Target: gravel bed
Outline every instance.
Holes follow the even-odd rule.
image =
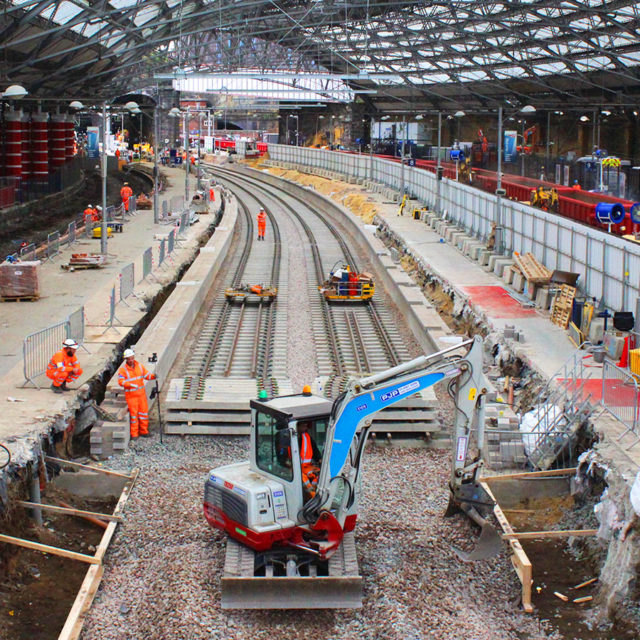
[[[464,517],[442,518],[448,498],[448,451],[370,447],[365,462],[360,516],[356,531],[359,562],[364,581],[364,607],[357,611],[294,611],[222,612],[220,605],[220,579],[224,561],[225,535],[208,527],[202,512],[203,486],[210,468],[245,458],[248,440],[240,437],[212,438],[198,437],[168,438],[162,446],[156,436],[108,463],[115,469],[140,468],[139,478],[127,504],[125,517],[106,556],[105,576],[86,622],[83,640],[193,640],[216,638],[287,640],[297,638],[353,639],[357,638],[513,640],[561,637],[545,631],[538,618],[520,612],[518,604],[520,588],[506,553],[488,562],[462,564],[451,549],[452,544],[469,549],[477,533]]]

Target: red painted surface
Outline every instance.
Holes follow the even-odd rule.
[[[531,309],[526,309],[510,296],[502,286],[490,285],[488,286],[473,286],[463,287],[463,291],[467,294],[470,300],[471,304],[478,307],[489,316],[493,318],[518,318],[535,316],[536,312]]]
[[[635,407],[638,400],[638,395],[633,385],[627,384],[622,380],[610,378],[604,379],[604,389],[608,407]],[[603,387],[603,382],[601,378],[595,379],[578,379],[575,384],[572,382],[565,385],[569,390],[573,390],[578,386],[581,391],[581,398],[585,400],[590,397],[590,403],[595,405],[601,402]],[[559,382],[564,382],[564,379],[558,379]]]

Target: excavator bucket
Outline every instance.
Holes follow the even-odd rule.
[[[359,574],[355,545],[354,533],[345,534],[342,544],[326,563],[325,571],[310,569],[304,576],[296,573],[285,576],[275,575],[268,565],[262,565],[261,571],[255,571],[258,565],[256,552],[229,537],[227,544],[224,573],[221,582],[222,599],[221,604],[222,609],[346,609],[361,608],[363,595],[362,578]]]
[[[485,520],[481,528],[481,534],[474,549],[470,552],[465,552],[455,547],[452,547],[457,556],[464,562],[471,562],[489,559],[499,554],[503,550],[502,537],[493,526]]]

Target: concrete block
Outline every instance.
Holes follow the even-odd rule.
[[[526,280],[523,274],[516,272],[513,277],[512,286],[517,292],[522,293],[526,284]]]
[[[527,281],[526,288],[526,294],[531,300],[535,301],[536,297],[536,294],[539,287],[537,284]]]
[[[514,262],[508,258],[504,258],[496,260],[494,268],[494,272],[498,277],[502,278],[503,275],[506,268],[510,266]]]
[[[589,332],[589,340],[595,344],[602,341],[604,338],[604,318],[593,318],[590,325]]]
[[[498,254],[493,254],[489,256],[489,258],[487,264],[489,271],[494,271],[496,262],[498,260],[503,258],[505,257]]]
[[[417,287],[417,285],[403,269],[396,269],[388,272],[390,276],[395,283],[400,286],[409,287]]]
[[[419,306],[424,304],[425,298],[420,289],[414,285],[415,286],[401,286],[400,291],[403,296],[409,305],[415,306]]]
[[[504,268],[502,276],[502,280],[509,286],[513,281],[514,274],[516,273],[516,269],[511,265]]]
[[[486,249],[482,251],[481,251],[479,255],[478,260],[479,264],[483,266],[487,266],[489,261],[489,258],[493,255],[495,255],[494,252]]]
[[[398,269],[398,266],[389,253],[378,256],[381,262],[385,269]]]
[[[462,242],[467,236],[466,232],[462,231],[455,231],[450,234],[450,241],[453,246],[458,247],[462,244]]]
[[[400,254],[399,252],[396,248],[392,247],[389,249],[391,258],[395,263],[398,263],[400,259]]]
[[[448,224],[447,225],[444,229],[444,238],[449,242],[453,244],[453,238],[454,234],[459,233],[459,229],[454,225]]]
[[[540,308],[544,310],[549,310],[553,296],[550,291],[549,287],[542,286],[537,288],[535,299],[536,305]]]
[[[472,245],[470,249],[469,255],[472,259],[477,261],[481,252],[486,249],[486,244],[478,242],[480,243]]]
[[[429,331],[436,330],[442,333],[450,332],[450,330],[440,316],[436,310],[426,302],[421,306],[417,306],[414,308],[414,312],[418,320],[424,328],[425,330]]]

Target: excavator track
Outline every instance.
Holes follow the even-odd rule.
[[[362,578],[359,574],[354,535],[351,531],[345,535],[342,544],[328,561],[318,563],[312,562],[308,567],[308,575],[283,576],[269,575],[271,570],[259,567],[264,557],[229,537],[227,542],[224,573],[222,580],[222,609],[353,609],[362,607]],[[299,553],[291,551],[287,556],[301,558]]]

